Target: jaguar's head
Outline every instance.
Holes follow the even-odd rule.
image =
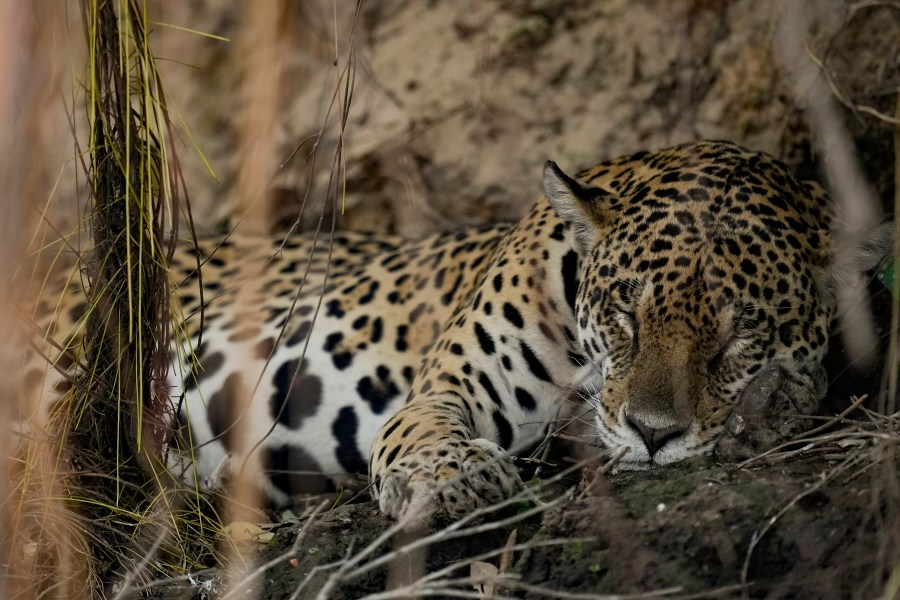
[[[797,398],[797,411],[814,411],[826,387],[811,374],[821,371],[834,310],[832,240],[823,227],[827,219],[816,222],[807,199],[794,196],[804,189],[773,159],[768,159],[773,173],[757,170],[748,175],[740,158],[723,163],[698,162],[633,173],[619,170],[616,181],[595,180],[590,186],[570,178],[551,162],[545,168],[545,194],[559,217],[571,226],[581,257],[581,275],[575,309],[580,350],[592,373],[582,387],[594,410],[593,420],[600,443],[612,452],[625,449],[620,465],[628,469],[671,463],[713,449],[736,404],[757,379],[775,369],[809,385],[800,385],[807,397]],[[882,232],[872,256],[883,256],[890,238]]]

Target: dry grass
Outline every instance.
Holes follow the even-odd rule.
[[[52,17],[59,7],[53,2],[36,1],[25,12],[14,2],[1,7],[0,72],[6,82],[0,95],[0,124],[4,133],[0,142],[0,179],[4,184],[4,201],[0,210],[0,303],[4,308],[0,317],[0,369],[5,374],[0,412],[3,424],[0,438],[5,476],[0,483],[3,575],[0,581],[0,595],[11,598],[32,596],[34,577],[44,578],[41,583],[48,596],[83,597],[93,584],[86,559],[89,543],[84,533],[84,524],[66,512],[65,491],[58,480],[59,462],[53,448],[35,435],[26,455],[14,455],[20,441],[15,428],[8,426],[40,400],[15,377],[22,365],[22,347],[15,343],[20,330],[15,307],[30,303],[39,290],[40,280],[16,275],[36,267],[29,254],[28,242],[42,239],[39,226],[40,212],[31,208],[40,204],[26,199],[51,198],[55,190],[53,167],[33,157],[50,155],[44,149],[66,137],[59,132],[60,116],[55,98],[63,78],[65,49],[62,41],[63,21]],[[51,526],[54,535],[39,535],[44,526]],[[58,539],[68,540],[68,544],[57,544]],[[36,468],[27,469],[26,459]]]
[[[882,599],[889,600],[898,595],[897,574],[900,570],[900,480],[897,463],[900,440],[900,419],[897,381],[900,374],[900,339],[897,332],[900,319],[900,281],[894,280],[888,359],[885,363],[886,384],[876,401],[878,413],[862,408],[862,397],[840,415],[799,438],[802,452],[821,452],[825,458],[844,455],[838,464],[825,474],[823,482],[852,470],[855,475],[865,470],[881,471],[881,476],[873,479],[871,518],[879,534],[879,547],[873,554],[874,561],[868,576],[870,590],[881,587],[882,573],[891,573],[883,588]],[[895,117],[887,115],[866,104],[855,102],[840,91],[840,82],[809,49],[803,47],[808,17],[799,5],[788,4],[782,16],[780,34],[785,61],[795,76],[795,92],[801,104],[807,106],[810,129],[815,132],[833,194],[841,207],[845,222],[841,224],[848,235],[856,235],[876,225],[882,213],[877,197],[862,174],[851,139],[836,108],[837,101],[854,111],[871,116],[894,129],[894,191],[895,239],[894,264],[900,264],[900,154],[900,89],[895,94]],[[870,313],[866,309],[865,280],[858,278],[845,282],[839,293],[839,314],[851,360],[863,360],[877,344]],[[866,17],[870,10],[900,10],[896,3],[861,1],[850,5],[843,27],[826,44],[826,54],[833,46],[834,40],[852,20]],[[787,460],[798,452],[796,448],[777,448],[764,458],[769,461]],[[852,420],[846,417],[858,406],[860,417]],[[763,535],[779,516],[780,512],[759,532]],[[752,551],[752,547],[748,550],[744,573]],[[788,511],[798,497],[783,508]]]

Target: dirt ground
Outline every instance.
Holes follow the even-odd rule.
[[[700,139],[725,139],[774,154],[808,176],[818,173],[806,107],[809,83],[800,71],[814,57],[827,69],[836,97],[893,115],[892,90],[900,78],[894,61],[900,37],[900,12],[889,6],[858,7],[846,0],[802,1],[806,23],[786,24],[784,4],[770,0],[603,0],[461,0],[453,3],[424,0],[388,0],[356,3],[325,0],[278,4],[277,30],[265,37],[236,5],[218,0],[160,5],[159,21],[225,37],[228,42],[160,27],[154,36],[173,111],[182,116],[208,163],[203,162],[185,135],[182,159],[199,229],[213,232],[227,223],[242,230],[294,221],[309,185],[308,221],[315,224],[331,173],[335,143],[342,138],[347,193],[337,227],[397,232],[411,237],[468,223],[519,218],[540,192],[540,168],[548,158],[573,171],[614,156]],[[845,111],[839,114],[861,152],[861,163],[877,193],[888,194],[892,185],[891,128],[869,113]],[[241,170],[261,153],[272,152],[268,203],[241,196]],[[247,55],[265,40],[279,51],[267,56],[269,79],[250,79],[259,69]],[[345,73],[353,80],[346,124],[337,123]],[[808,43],[808,55],[790,56],[785,39],[798,36]],[[264,213],[260,219],[237,217],[246,211]],[[257,135],[263,140],[246,149],[247,137]]]
[[[254,557],[259,565],[281,557],[281,562],[240,590],[254,598],[315,598],[324,586],[335,584],[328,598],[358,598],[382,592],[387,585],[410,585],[408,597],[483,592],[482,597],[570,598],[639,597],[655,593],[674,598],[876,598],[883,588],[878,566],[888,550],[880,546],[886,498],[879,490],[889,469],[896,484],[897,457],[873,466],[871,451],[847,450],[835,445],[774,465],[727,466],[700,458],[655,471],[625,473],[593,479],[588,486],[575,475],[546,487],[540,494],[546,501],[561,497],[564,501],[536,515],[528,515],[534,504],[517,505],[474,525],[471,534],[451,540],[447,526],[437,522],[428,533],[405,534],[374,542],[392,524],[378,513],[376,504],[364,498],[332,509],[307,526],[301,543],[293,549],[301,525],[295,521],[275,527],[273,540],[259,545]],[[216,598],[226,579],[215,569],[197,575],[196,580],[157,588],[154,598]],[[506,561],[502,582],[494,584],[491,597],[478,582],[483,566]],[[352,568],[342,568],[371,544],[374,550]],[[438,539],[423,550],[411,545],[428,534]],[[451,570],[432,580],[417,578],[452,566]],[[391,551],[394,559],[380,566],[376,561]],[[503,553],[512,533],[516,549]],[[473,567],[472,558],[487,555]]]
[[[877,114],[892,115],[900,77],[900,12],[895,5],[831,0],[802,1],[809,23],[785,34],[783,4],[772,0],[457,0],[364,0],[357,15],[354,2],[313,1],[281,4],[267,89],[249,90],[245,83],[260,67],[242,60],[261,40],[248,33],[247,15],[225,0],[201,0],[159,5],[159,21],[228,38],[230,42],[163,27],[153,33],[173,109],[192,132],[183,134],[182,161],[199,231],[281,229],[299,219],[305,229],[333,216],[339,228],[387,231],[413,236],[460,225],[519,218],[539,194],[540,166],[550,157],[571,171],[625,153],[703,138],[726,139],[774,154],[806,176],[821,176],[822,135],[806,109],[807,82],[797,75],[798,63],[818,59],[829,73],[828,88],[873,194],[887,207],[894,192],[892,130]],[[583,598],[619,594],[738,598],[900,598],[899,439],[858,411],[844,432],[793,447],[771,459],[740,466],[700,459],[649,472],[611,474],[592,479],[579,470],[537,492],[550,505],[543,511],[526,502],[493,516],[503,522],[417,549],[416,540],[442,530],[439,522],[428,532],[396,534],[356,563],[350,563],[390,526],[365,494],[308,520],[312,501],[297,504],[290,515],[274,515],[273,538],[251,550],[257,565],[283,558],[247,586],[260,598],[314,598],[326,586],[334,586],[329,598],[358,598],[427,577],[408,595],[472,597]],[[849,371],[839,350],[833,357],[830,415],[847,407],[851,395],[869,392],[881,382],[876,372]],[[211,568],[151,589],[158,598],[211,598],[224,588],[224,572]],[[242,169],[257,153],[274,157],[263,171],[269,188],[250,198],[239,196]],[[333,98],[352,72],[352,102],[342,128]],[[333,163],[346,184],[347,195],[336,200],[327,194]],[[803,36],[808,55],[787,56],[783,36]],[[275,117],[257,120],[260,98],[271,98]],[[263,149],[245,144],[248,129],[267,143]],[[454,564],[459,566],[431,580],[426,575]],[[392,550],[398,554],[384,565],[373,562]],[[486,584],[500,566],[505,579]]]

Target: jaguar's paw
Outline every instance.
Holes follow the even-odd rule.
[[[438,445],[428,446],[410,453],[389,466],[380,474],[376,474],[375,488],[381,512],[394,518],[422,522],[429,520],[435,512],[443,512],[455,519],[510,497],[520,490],[523,485],[511,456],[495,443],[486,439],[446,441]]]

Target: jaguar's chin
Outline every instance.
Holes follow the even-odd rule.
[[[617,460],[613,471],[639,471],[657,468],[676,463],[709,452],[697,452],[688,450],[683,439],[671,441],[651,454],[645,446],[625,446],[618,448],[612,448],[606,451],[610,460]]]
[[[619,448],[613,448],[607,451],[608,458],[615,461],[614,471],[641,471],[651,469],[658,466],[648,455],[646,451],[641,448],[636,449],[630,446],[626,446]]]

